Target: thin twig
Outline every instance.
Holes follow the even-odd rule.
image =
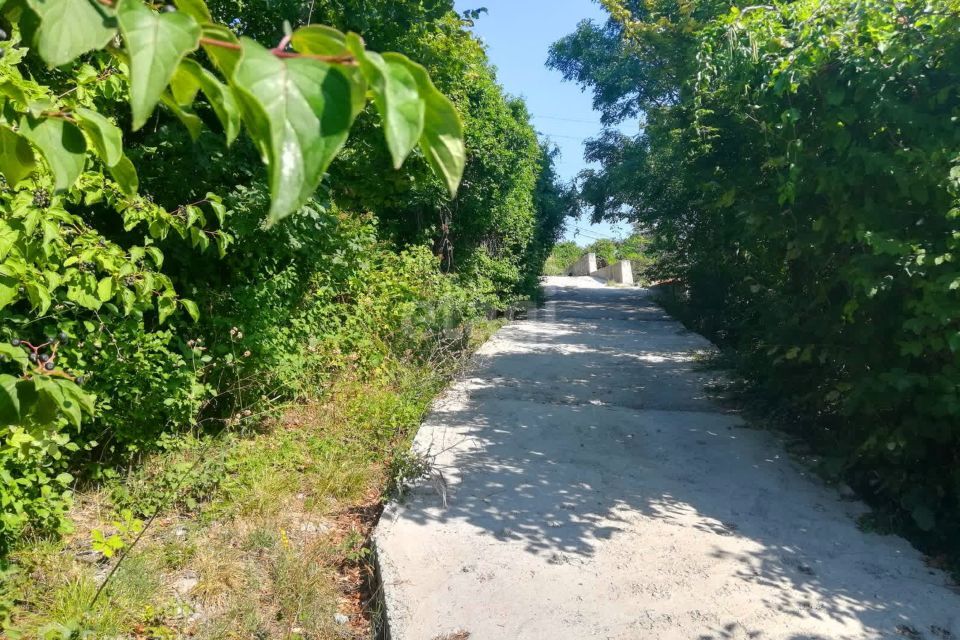
[[[278,57],[285,58],[303,58],[316,60],[333,64],[356,65],[356,59],[351,55],[330,56],[324,55],[310,54],[282,51],[273,48],[272,53]],[[200,40],[200,44],[215,47],[238,51],[242,49],[240,44],[203,37]]]

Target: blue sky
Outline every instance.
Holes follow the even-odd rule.
[[[479,18],[473,31],[486,44],[489,58],[496,67],[498,80],[508,93],[523,97],[529,106],[536,129],[560,148],[562,155],[558,163],[558,171],[565,180],[573,179],[587,164],[583,159],[583,141],[596,135],[601,129],[599,114],[592,109],[591,95],[582,93],[577,85],[564,81],[559,73],[545,67],[549,45],[574,30],[582,19],[606,20],[606,14],[597,2],[590,0],[455,0],[458,11],[485,7],[489,10]],[[630,233],[627,225],[590,225],[586,219],[569,221],[565,238],[575,240],[582,245],[588,244],[598,237],[621,237]],[[637,133],[638,122],[621,127],[626,133]]]

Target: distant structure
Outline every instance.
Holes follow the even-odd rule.
[[[586,253],[566,270],[566,276],[591,276],[622,284],[634,284],[631,261],[623,260],[599,269],[597,267],[597,258],[595,253]]]

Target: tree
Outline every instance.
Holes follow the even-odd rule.
[[[141,0],[16,0],[0,4],[5,44],[0,61],[5,106],[0,114],[0,175],[0,303],[2,330],[9,342],[0,348],[4,369],[0,399],[0,471],[5,478],[0,517],[0,552],[23,526],[60,527],[73,479],[67,471],[70,455],[80,449],[64,429],[78,429],[97,409],[78,372],[100,358],[104,326],[112,339],[131,339],[167,365],[160,380],[176,388],[182,381],[188,388],[183,397],[156,397],[156,403],[182,408],[188,419],[197,410],[197,397],[210,392],[183,368],[183,357],[168,347],[174,335],[163,329],[181,313],[197,321],[202,310],[164,270],[164,244],[173,236],[202,254],[213,246],[222,257],[236,237],[227,229],[230,212],[219,195],[209,192],[166,209],[140,190],[137,168],[129,156],[130,142],[146,138],[145,125],[176,117],[194,139],[213,121],[228,146],[245,130],[267,169],[270,196],[258,216],[269,227],[313,201],[323,174],[346,141],[352,124],[371,96],[394,167],[416,149],[438,175],[449,197],[455,195],[465,163],[462,123],[452,103],[437,90],[424,68],[401,54],[370,52],[358,35],[315,24],[288,31],[271,49],[216,22],[202,0],[182,0],[160,12]]]

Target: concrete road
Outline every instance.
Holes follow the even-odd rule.
[[[703,387],[712,374],[699,368],[694,355],[712,346],[665,315],[642,289],[609,288],[588,277],[548,279],[549,304],[528,320],[506,326],[477,354],[475,366],[440,399],[417,435],[415,447],[434,463],[434,478],[416,487],[403,503],[388,507],[374,533],[391,640],[634,639],[752,639],[829,640],[891,638],[960,639],[960,592],[903,539],[859,531],[855,519],[866,509],[823,484],[786,455],[776,435],[744,427],[741,420],[712,403]]]

